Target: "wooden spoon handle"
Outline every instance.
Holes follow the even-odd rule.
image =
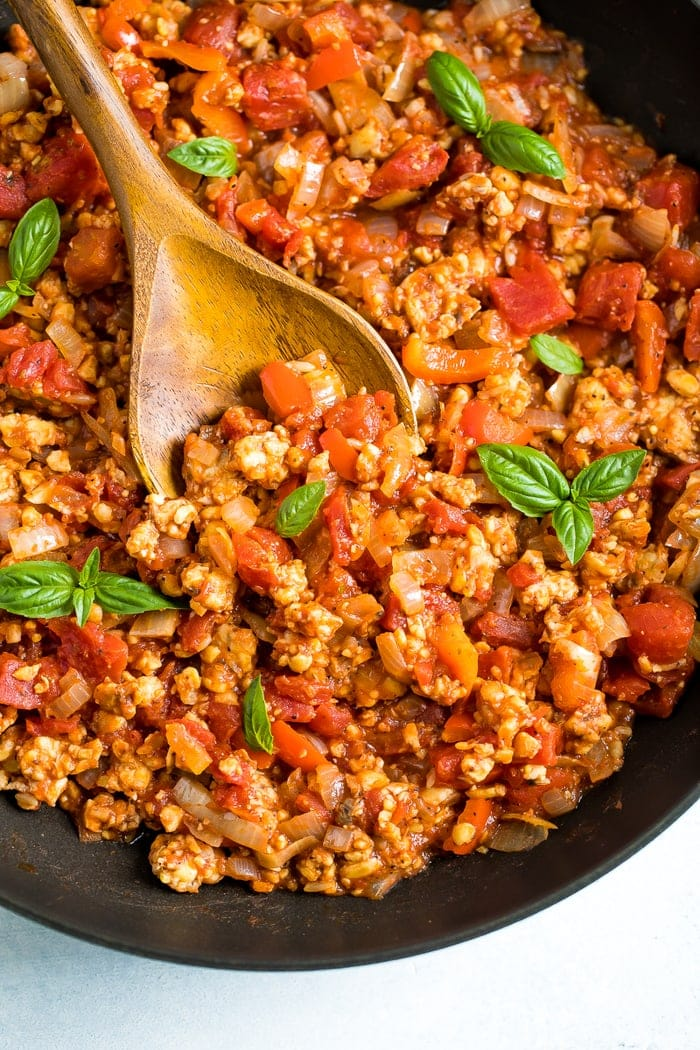
[[[15,13],[30,37],[52,79],[96,151],[116,202],[128,240],[133,244],[133,224],[136,218],[143,222],[142,209],[156,215],[160,184],[172,185],[161,164],[151,150],[124,96],[98,50],[73,0],[10,0]]]

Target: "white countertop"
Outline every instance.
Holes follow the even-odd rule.
[[[513,1047],[534,1050],[688,1050],[700,1045],[700,802],[648,846],[600,880],[549,909],[509,927],[462,945],[405,960],[332,971],[270,974],[199,969],[130,956],[74,939],[0,909],[0,1050],[162,1050],[419,1050],[499,1050]]]

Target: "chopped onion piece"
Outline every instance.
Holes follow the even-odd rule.
[[[529,850],[545,841],[548,836],[548,828],[539,824],[532,824],[519,817],[500,824],[487,841],[488,848],[501,852],[521,852]]]
[[[46,334],[50,340],[54,343],[60,352],[70,363],[74,368],[78,368],[84,359],[88,351],[88,347],[74,327],[62,318],[58,318],[47,325]]]
[[[633,239],[650,251],[656,253],[670,241],[671,233],[671,226],[666,208],[656,209],[642,204],[636,210],[629,221],[628,230]]]
[[[566,428],[567,418],[562,412],[544,408],[530,408],[525,410],[519,418],[519,422],[535,431],[543,431]]]
[[[221,516],[226,525],[235,533],[242,534],[246,532],[255,525],[259,512],[256,504],[249,497],[239,496],[229,501],[221,506]]]
[[[18,558],[23,559],[33,557],[69,546],[69,535],[65,528],[59,522],[49,524],[44,523],[29,527],[23,526],[8,530],[7,538],[13,555]]]
[[[332,825],[327,828],[323,841],[324,848],[337,852],[346,852],[351,848],[355,833],[352,828],[340,827]]]
[[[422,236],[436,236],[441,237],[445,235],[448,231],[452,221],[450,217],[439,213],[435,211],[429,206],[424,206],[420,211],[416,223],[416,233]]]
[[[317,813],[312,810],[297,815],[279,824],[279,831],[294,841],[306,837],[311,836],[319,840],[324,836],[325,825]]]
[[[408,682],[412,677],[394,634],[389,632],[377,635],[376,643],[382,663],[389,674],[400,681]]]
[[[266,619],[262,616],[242,606],[240,610],[242,619],[250,628],[258,639],[269,644],[273,644],[276,640],[276,636],[269,626]]]
[[[401,102],[411,93],[417,64],[418,54],[413,35],[404,38],[404,43],[398,63],[381,97],[387,102]]]
[[[594,261],[606,258],[613,259],[632,259],[637,257],[637,252],[627,239],[614,230],[615,217],[608,215],[602,215],[593,220],[591,227],[591,255]]]
[[[470,10],[464,19],[464,24],[469,30],[480,31],[493,25],[501,19],[505,19],[516,12],[530,6],[529,0],[481,0]]]
[[[431,586],[444,586],[449,583],[452,575],[455,554],[454,550],[446,550],[431,548],[421,550],[396,552],[393,556],[392,563],[394,573],[405,572],[410,573],[420,584]]]
[[[258,862],[261,867],[269,870],[276,870],[282,868],[295,856],[318,844],[318,838],[311,836],[307,836],[302,838],[298,839],[282,849],[274,852],[264,853],[260,851],[256,851],[256,857]]]
[[[394,242],[398,234],[398,223],[396,217],[392,214],[383,213],[370,217],[365,223],[365,227],[370,238],[384,238],[388,242]]]
[[[249,14],[251,21],[269,32],[274,33],[288,25],[291,20],[287,15],[271,6],[260,3],[255,3],[250,10]]]
[[[546,209],[546,203],[529,194],[523,194],[520,198],[516,206],[515,213],[524,217],[529,220],[538,221],[544,216]]]
[[[30,94],[27,76],[27,65],[12,53],[6,52],[0,54],[0,114],[20,111],[26,109],[30,102]]]
[[[326,167],[324,164],[306,160],[303,164],[299,180],[293,191],[287,211],[287,218],[293,221],[300,219],[312,209],[317,201]]]
[[[560,374],[554,382],[545,392],[546,399],[552,404],[553,408],[558,414],[563,415],[569,403],[572,394],[577,383],[577,379],[575,375],[570,375]]]
[[[509,613],[513,601],[515,590],[505,573],[497,571],[494,576],[491,596],[487,606],[489,610],[501,614],[505,614]]]
[[[254,881],[260,879],[262,874],[260,868],[254,859],[248,856],[243,856],[232,854],[226,861],[224,865],[224,870],[226,875],[233,878],[249,881]]]
[[[440,404],[438,395],[435,387],[421,379],[414,379],[411,384],[411,398],[418,422],[420,423],[426,420],[433,419],[438,415]]]
[[[21,519],[21,515],[19,507],[16,503],[5,503],[0,505],[0,542],[7,543],[10,530],[14,530],[20,525]]]
[[[157,638],[170,638],[174,635],[180,620],[180,612],[175,609],[163,609],[146,612],[137,616],[132,625],[129,632],[132,637]]]
[[[389,585],[391,591],[396,596],[403,611],[408,616],[415,615],[423,611],[425,604],[421,587],[416,578],[407,571],[397,571],[390,576]]]
[[[345,777],[332,762],[323,762],[316,767],[315,774],[317,789],[327,809],[333,812],[345,793]]]
[[[387,543],[384,537],[374,527],[370,532],[367,542],[367,548],[368,552],[377,565],[382,568],[390,564],[392,560],[392,549]]]
[[[187,557],[191,553],[192,549],[191,545],[188,540],[161,534],[158,541],[158,545],[163,555],[170,559],[175,559]]]
[[[575,809],[577,804],[577,799],[575,794],[571,793],[567,794],[563,790],[556,788],[551,788],[542,794],[541,799],[542,807],[549,816],[556,817],[569,812]]]
[[[327,741],[323,738],[307,729],[304,725],[298,725],[295,727],[297,733],[301,736],[305,737],[314,748],[322,754],[326,754],[329,749]]]
[[[226,839],[254,850],[261,850],[267,847],[268,836],[264,829],[257,823],[242,818],[232,813],[220,810],[215,806],[209,793],[200,783],[188,777],[181,777],[174,786],[173,793],[175,800],[185,812],[209,825]]]
[[[574,208],[578,212],[582,211],[584,207],[583,203],[577,203],[574,198],[563,192],[541,183],[536,183],[527,179],[522,186],[522,192],[541,201],[551,205],[555,205],[565,208]]]
[[[51,717],[60,718],[69,718],[89,700],[92,694],[87,682],[77,669],[70,668],[58,683],[62,693],[45,709]]]
[[[221,847],[223,840],[223,836],[201,821],[189,815],[185,815],[183,822],[187,829],[195,838],[208,844],[214,847]]]

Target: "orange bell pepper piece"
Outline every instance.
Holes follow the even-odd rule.
[[[165,44],[158,44],[151,41],[143,41],[141,48],[141,54],[147,58],[174,60],[194,70],[205,72],[224,70],[226,66],[226,58],[223,53],[212,47],[200,47],[185,41],[177,41]]]
[[[204,126],[209,133],[229,139],[235,143],[240,153],[247,153],[251,146],[245,121],[235,109],[225,104],[226,90],[232,83],[231,74],[223,70],[212,70],[203,74],[198,80],[193,91],[192,113]]]
[[[641,390],[647,393],[655,393],[659,388],[668,334],[664,316],[659,306],[650,300],[641,300],[636,303],[631,335],[634,346],[635,367]]]
[[[469,692],[472,689],[478,675],[478,656],[476,648],[465,632],[461,623],[454,619],[446,617],[431,630],[431,638],[439,658],[451,675],[463,684]]]
[[[412,376],[440,384],[455,383],[469,383],[482,380],[505,363],[507,356],[503,348],[490,346],[475,348],[460,349],[445,343],[426,343],[414,332],[409,338],[403,348],[402,357],[404,367]]]
[[[311,771],[326,761],[325,756],[303,735],[286,723],[281,721],[273,721],[272,726],[272,733],[279,757],[289,765],[300,769],[305,772]]]
[[[452,831],[443,844],[443,849],[461,856],[469,854],[478,848],[484,837],[485,832],[494,811],[494,806],[492,800],[480,798],[475,798],[468,800]],[[470,824],[470,828],[463,827]]]

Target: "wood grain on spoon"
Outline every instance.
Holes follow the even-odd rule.
[[[178,465],[179,448],[188,432],[218,417],[250,387],[264,365],[274,359],[292,360],[319,348],[328,352],[349,391],[387,389],[395,394],[400,418],[413,429],[417,425],[406,380],[394,356],[367,322],[345,305],[286,272],[221,230],[176,184],[153,151],[95,45],[72,0],[11,0],[12,6],[39,53],[51,77],[94,148],[104,170],[120,214],[132,266],[134,317],[130,386],[129,425],[133,454],[146,484],[153,490],[175,495],[181,486]]]

